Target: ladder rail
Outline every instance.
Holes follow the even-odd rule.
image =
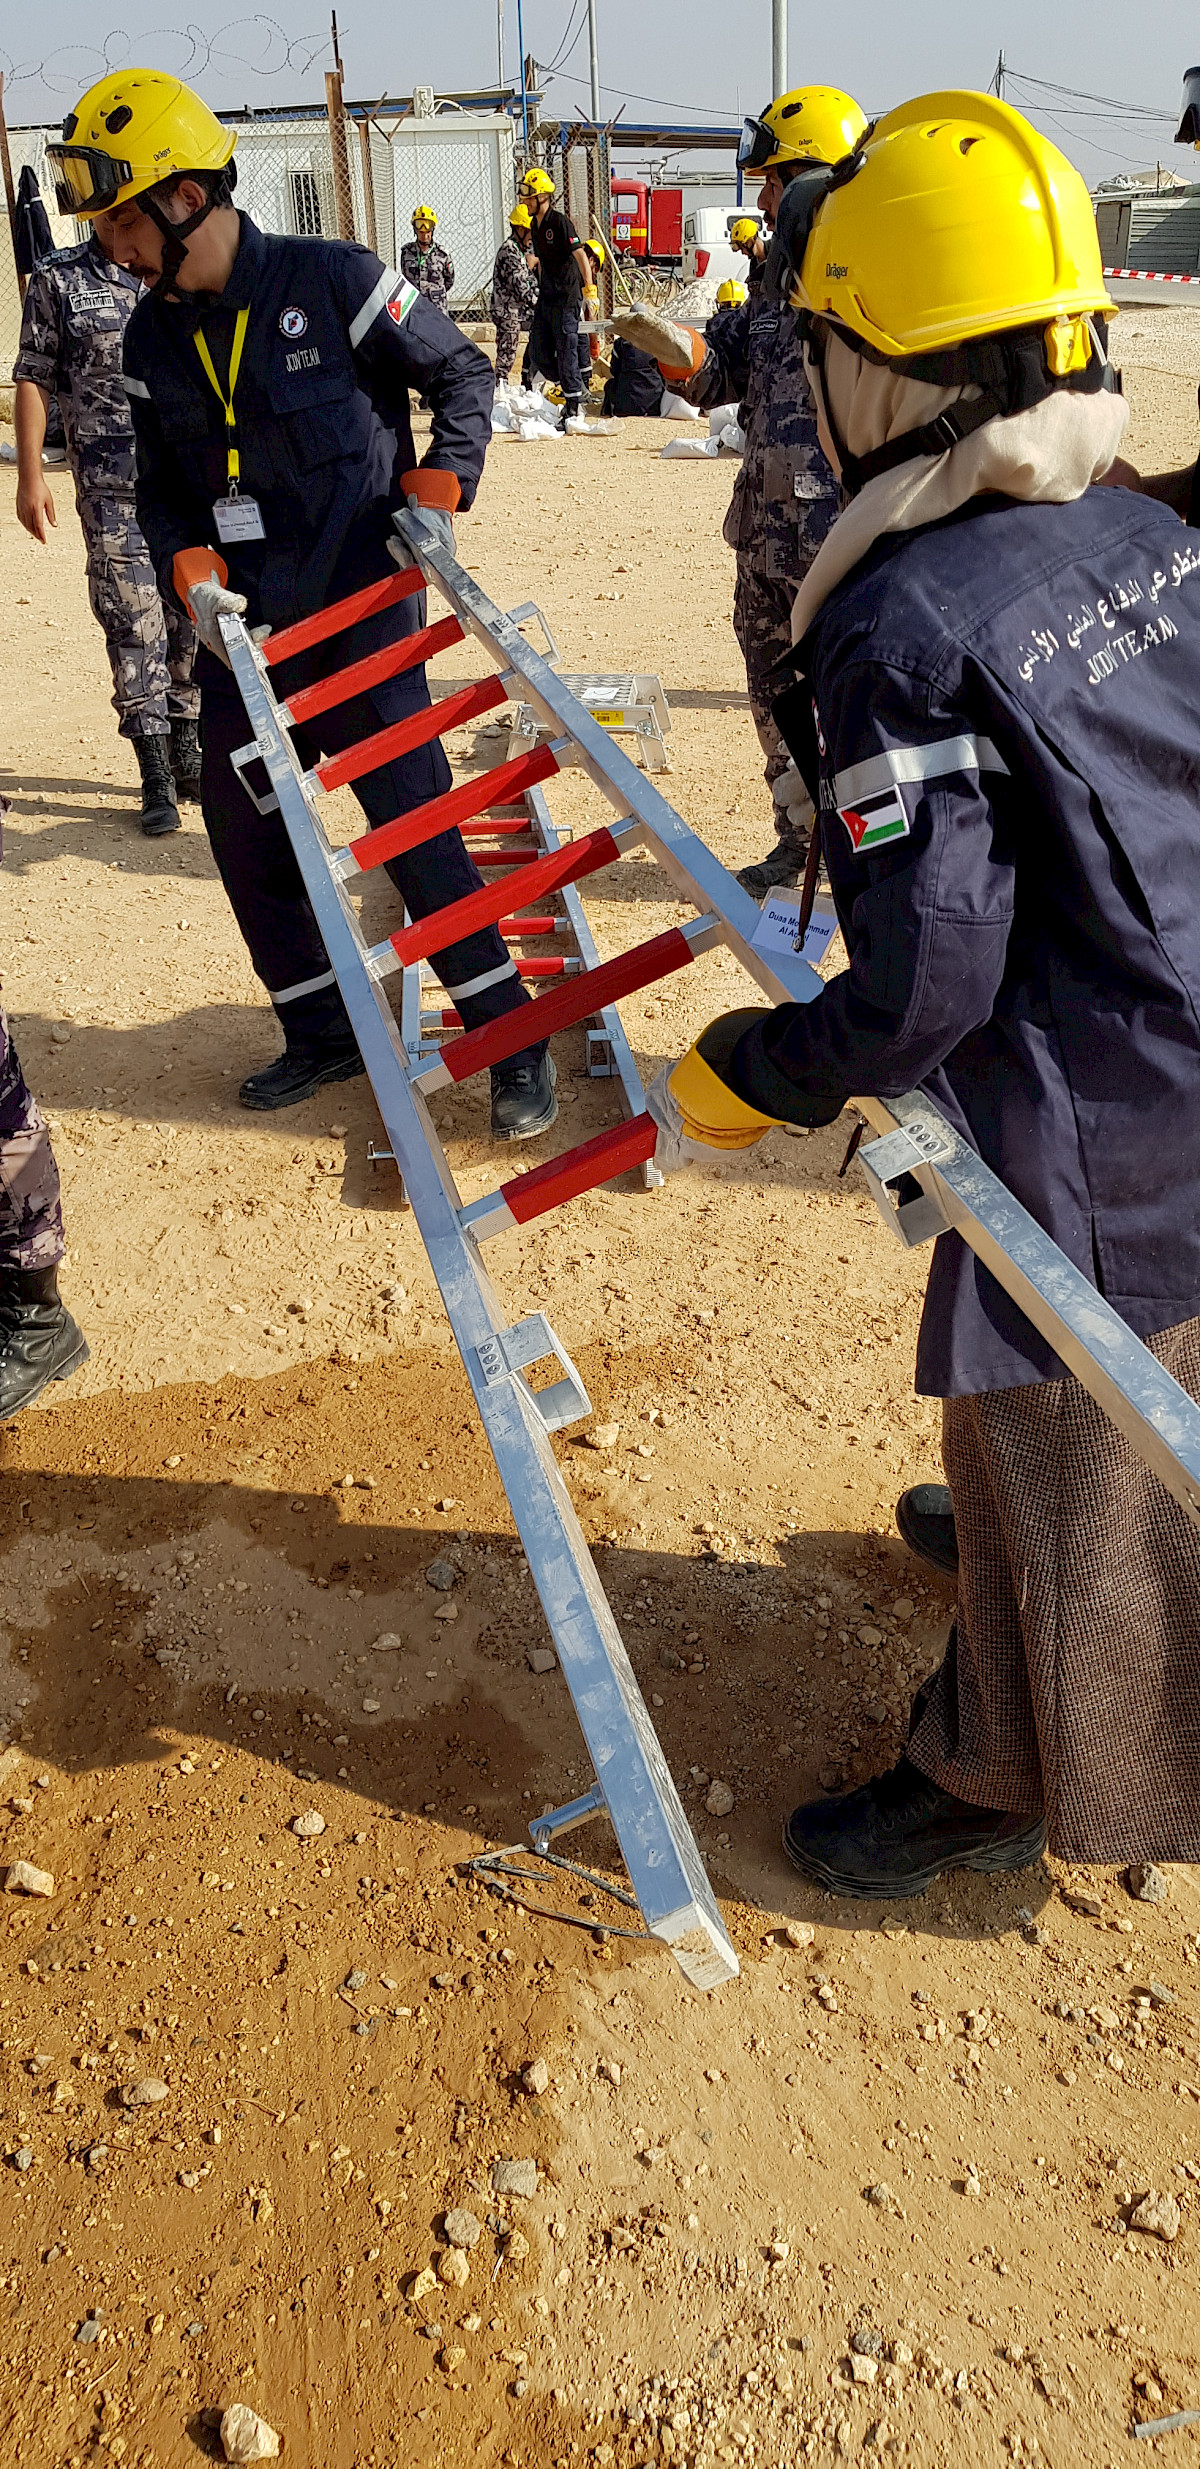
[[[952,1226],[995,1276],[1200,1528],[1200,1405],[1189,1396],[929,1100],[916,1091],[893,1101],[857,1098],[851,1101],[871,1123],[892,1134],[907,1122],[925,1125],[940,1155],[907,1164],[933,1206],[934,1220],[922,1237]],[[751,937],[761,914],[751,900],[628,757],[573,698],[564,684],[409,509],[395,516],[396,528],[469,631],[526,684],[529,699],[555,729],[574,738],[588,772],[612,802],[643,825],[643,837],[686,900],[721,917],[728,944],[772,1001],[811,1001],[822,989],[818,972],[792,954],[754,950]],[[870,1150],[859,1156],[869,1169]]]
[[[301,767],[277,718],[253,644],[240,620],[225,619],[221,624],[234,674],[315,914],[427,1252],[544,1610],[628,1873],[649,1931],[668,1945],[692,1985],[707,1989],[738,1975],[737,1957],[552,1448],[546,1418],[522,1373],[506,1368],[503,1349],[514,1338],[474,1240],[461,1222],[458,1197],[422,1096],[414,1085],[386,996],[371,969],[347,895],[330,862],[331,852],[310,808]],[[577,1414],[591,1409],[576,1380]]]

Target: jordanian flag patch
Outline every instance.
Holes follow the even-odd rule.
[[[886,844],[908,836],[909,824],[898,789],[891,785],[877,793],[861,798],[854,806],[838,807],[840,817],[847,829],[855,854],[872,854]]]

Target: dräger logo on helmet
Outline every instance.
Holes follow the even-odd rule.
[[[825,270],[826,279],[843,280],[848,276],[848,266],[831,262],[827,262]]]
[[[289,339],[296,339],[304,335],[307,330],[308,322],[306,314],[297,306],[289,306],[280,314],[279,325],[281,333]]]

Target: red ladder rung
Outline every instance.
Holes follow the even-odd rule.
[[[288,696],[285,710],[293,725],[299,725],[360,693],[369,692],[374,686],[434,657],[437,653],[464,639],[464,630],[456,617],[448,616],[371,655],[332,676]]]
[[[499,820],[492,817],[484,817],[464,824],[460,827],[464,838],[501,837],[530,832],[529,815],[522,814],[509,819]]]
[[[546,935],[569,930],[569,921],[551,916],[541,916],[530,918],[514,916],[504,916],[498,920],[498,929],[505,940],[515,940],[524,937]]]
[[[492,676],[445,698],[363,740],[316,767],[315,778],[327,792],[379,768],[404,753],[509,700],[508,690],[497,676]]]
[[[530,955],[516,960],[518,971],[523,978],[531,979],[555,977],[581,973],[583,962],[574,960],[574,956],[544,956]]]
[[[498,1187],[500,1195],[516,1223],[525,1223],[652,1158],[659,1128],[648,1113],[641,1113]]]
[[[507,878],[487,885],[400,930],[391,937],[392,948],[405,966],[494,923],[511,903],[513,893]],[[581,879],[614,861],[620,853],[608,827],[601,827],[581,840],[541,856],[522,890],[529,897]]]
[[[673,928],[643,944],[565,981],[554,990],[464,1036],[440,1058],[449,1077],[457,1083],[599,1012],[602,1008],[670,974],[694,960],[694,948],[680,928]]]
[[[464,782],[398,819],[363,835],[350,844],[349,852],[360,871],[366,872],[456,826],[479,811],[490,795],[497,775],[495,770]],[[522,790],[554,774],[560,766],[548,747],[542,748],[510,765],[498,767],[514,775],[514,786]],[[507,854],[491,860],[477,858],[476,863],[510,863]]]
[[[419,566],[411,566],[386,577],[265,639],[261,647],[265,662],[271,666],[306,649],[400,601],[425,590],[425,578]]]

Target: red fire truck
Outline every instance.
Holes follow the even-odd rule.
[[[636,178],[613,174],[611,180],[612,237],[617,255],[668,270],[679,267],[683,253],[683,193],[680,187],[656,187]]]

